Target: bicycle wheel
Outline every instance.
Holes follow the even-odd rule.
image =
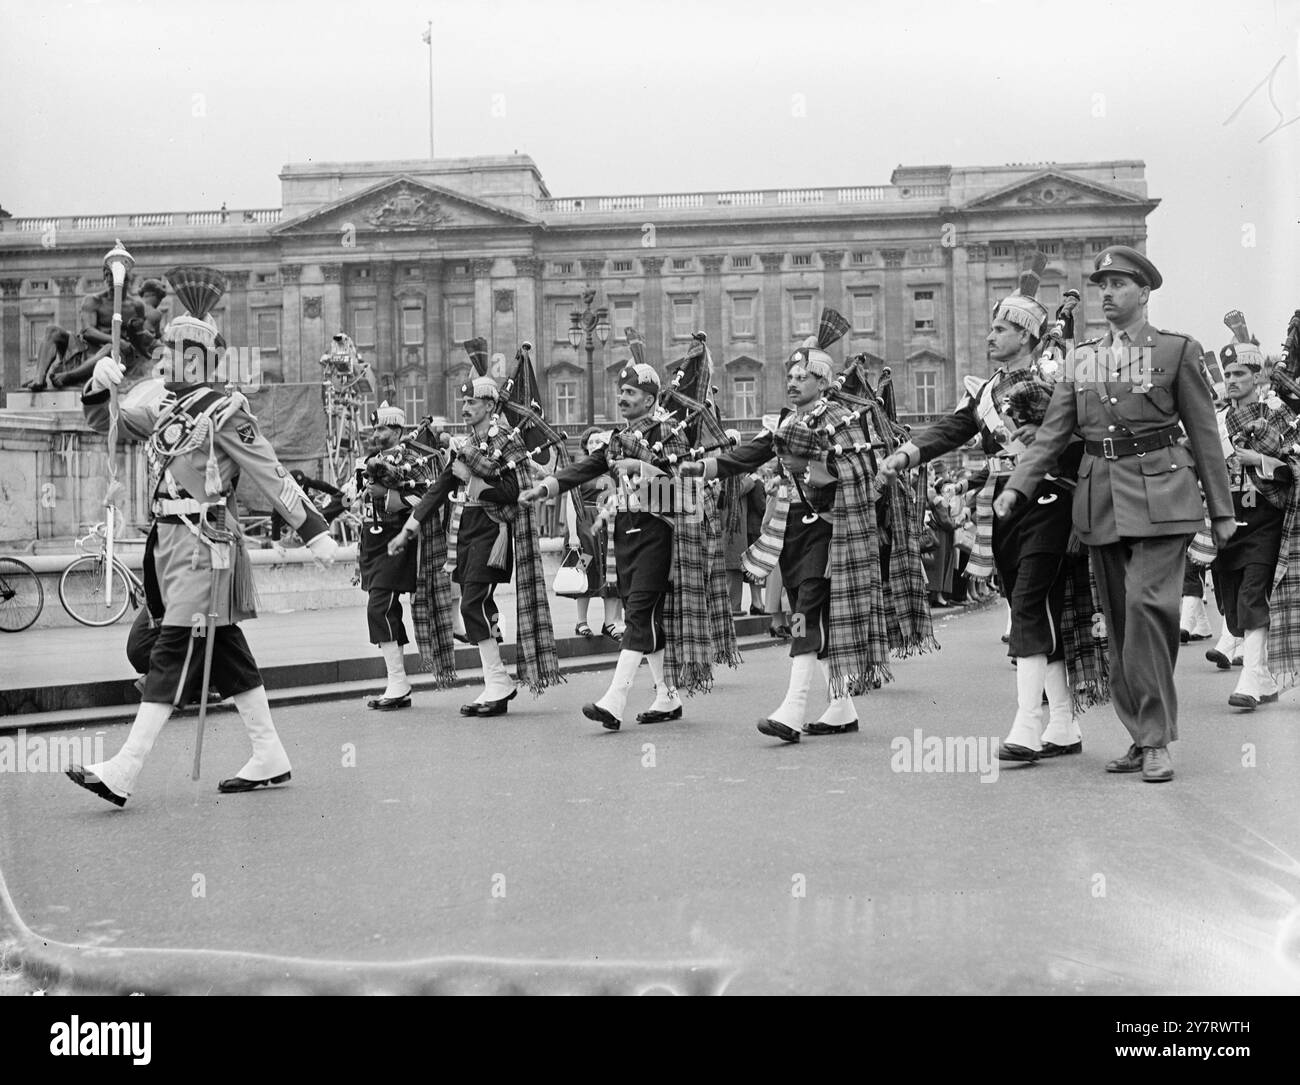
[[[102,555],[87,554],[77,559],[62,573],[59,584],[59,598],[66,611],[79,623],[94,627],[104,627],[117,622],[126,611],[130,596],[130,587],[126,574],[117,562],[113,563],[112,600],[111,605],[106,602],[104,559]]]
[[[17,632],[27,629],[37,620],[43,608],[44,592],[40,578],[27,564],[15,558],[3,557],[0,561],[0,631]]]

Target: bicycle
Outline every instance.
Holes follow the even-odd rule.
[[[10,557],[0,557],[0,632],[20,632],[33,625],[43,610],[44,590],[39,577],[24,561]]]
[[[116,623],[126,611],[128,603],[135,611],[144,600],[144,586],[142,581],[115,556],[112,560],[112,594],[110,603],[106,594],[106,575],[103,542],[106,534],[104,522],[94,524],[88,534],[76,540],[76,549],[83,553],[65,569],[59,581],[58,592],[61,603],[69,615],[81,624],[93,627],[105,627]],[[88,553],[84,552],[92,540],[98,540],[98,551]]]

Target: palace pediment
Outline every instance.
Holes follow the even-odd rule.
[[[281,237],[343,232],[350,228],[357,233],[403,233],[439,230],[536,227],[542,223],[516,211],[408,176],[399,176],[339,199],[274,227],[270,232]]]
[[[1130,192],[1055,170],[1043,170],[1027,178],[1023,178],[1005,187],[983,195],[965,204],[962,210],[1017,210],[1091,206],[1118,207],[1143,206],[1153,202]]]

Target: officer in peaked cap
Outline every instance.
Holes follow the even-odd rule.
[[[1149,293],[1163,284],[1159,271],[1146,256],[1127,246],[1111,246],[1098,254],[1091,280],[1098,285],[1108,332],[1098,340],[1078,344],[1068,357],[1042,424],[993,507],[1004,518],[1035,488],[1077,430],[1085,439],[1071,513],[1079,540],[1088,546],[1109,636],[1109,675],[1112,704],[1131,736],[1129,752],[1106,765],[1109,772],[1142,774],[1144,781],[1161,782],[1174,777],[1167,745],[1178,737],[1174,666],[1179,646],[1180,599],[1185,554],[1208,509],[1216,542],[1222,547],[1236,528],[1210,387],[1201,371],[1202,347],[1187,335],[1152,328],[1145,315]]]
[[[1140,286],[1145,286],[1152,290],[1159,289],[1163,282],[1162,276],[1156,267],[1146,256],[1129,246],[1115,245],[1107,248],[1097,255],[1094,264],[1094,271],[1089,280],[1097,284],[1108,274],[1123,274],[1134,278]]]

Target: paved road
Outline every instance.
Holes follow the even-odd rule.
[[[465,691],[419,695],[417,709],[382,716],[350,703],[300,706],[277,713],[295,767],[292,786],[238,797],[218,796],[214,782],[243,763],[245,743],[236,717],[222,713],[205,743],[204,780],[190,783],[192,719],[165,730],[130,805],[121,813],[49,773],[0,778],[0,868],[26,921],[48,938],[110,946],[188,946],[363,960],[395,960],[454,953],[557,960],[726,961],[733,971],[727,992],[1045,993],[1300,993],[1300,693],[1250,716],[1225,707],[1232,680],[1189,652],[1178,668],[1183,709],[1174,783],[1155,785],[1101,771],[1128,739],[1108,707],[1087,714],[1083,755],[981,778],[980,771],[902,772],[897,744],[916,736],[983,736],[995,743],[1008,725],[1014,678],[1000,647],[1001,611],[963,612],[941,624],[942,652],[898,663],[895,683],[858,701],[863,733],[784,746],[755,732],[752,719],[781,698],[787,667],[782,648],[754,650],[678,723],[605,733],[576,711],[604,688],[604,674],[580,674],[536,703],[520,697],[506,718],[466,721],[454,713]],[[648,704],[650,679],[643,668],[634,701]],[[105,730],[110,753],[125,731]]]

